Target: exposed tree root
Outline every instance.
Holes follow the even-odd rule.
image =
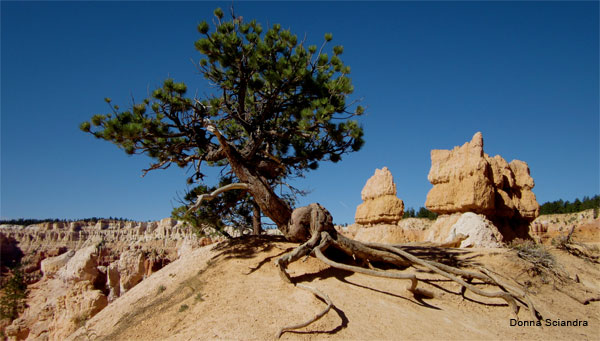
[[[307,290],[311,292],[316,296],[322,299],[327,305],[323,310],[310,319],[304,322],[289,326],[282,327],[276,335],[276,338],[280,338],[284,332],[302,328],[307,326],[318,320],[328,313],[333,306],[331,299],[325,294],[318,290],[318,289],[301,284],[297,284],[296,286],[303,289]]]
[[[459,284],[463,287],[473,292],[478,295],[486,297],[498,297],[505,300],[513,310],[516,317],[518,313],[519,308],[515,301],[515,296],[519,297],[513,293],[501,291],[493,292],[488,292],[478,289],[473,285],[455,276],[455,274],[468,278],[476,278],[488,283],[489,283],[489,279],[472,272],[465,271],[435,262],[423,260],[401,249],[378,244],[371,244],[377,247],[384,248],[388,250],[399,254],[415,264],[423,266],[434,272],[447,278]],[[499,285],[494,282],[493,284]]]
[[[562,244],[562,248],[571,254],[577,257],[581,258],[586,259],[591,262],[598,264],[600,264],[600,258],[597,253],[595,254],[589,247],[582,243],[574,242],[570,242]]]
[[[510,290],[512,294],[521,299],[525,300],[533,320],[538,320],[543,319],[541,315],[535,308],[530,298],[524,291],[511,286],[501,281],[491,273],[491,271],[484,267],[480,267],[481,271],[488,276],[488,278],[492,280],[497,286],[506,290]]]
[[[577,257],[585,259],[595,263],[600,264],[600,258],[597,253],[594,254],[593,250],[586,245],[582,243],[574,241],[572,236],[576,226],[573,226],[566,237],[559,237],[556,243],[557,248],[562,249]]]
[[[578,297],[567,291],[557,287],[554,289],[564,294],[583,305],[586,305],[592,302],[599,301],[600,301],[600,296],[588,297],[590,298],[585,299]]]
[[[336,262],[326,257],[323,252],[333,241],[327,232],[323,232],[321,238],[322,240],[318,247],[314,249],[315,254],[317,258],[332,267],[344,270],[350,271],[378,277],[401,279],[411,279],[411,286],[407,290],[411,292],[415,292],[418,282],[416,276],[412,274],[393,273],[374,269],[367,269],[355,266],[348,265]]]
[[[289,283],[293,283],[290,277],[285,270],[288,264],[297,260],[304,256],[309,255],[317,245],[319,241],[319,235],[314,235],[311,239],[296,248],[292,251],[277,259],[276,264],[280,271],[280,276],[284,281]]]
[[[600,301],[600,296],[595,296],[597,297],[591,297],[587,299],[579,300],[580,303],[584,305],[586,305],[590,303],[591,302],[596,301]]]
[[[304,208],[305,218],[302,222],[304,229],[310,231],[310,239],[289,253],[279,258],[276,262],[282,278],[287,282],[294,283],[286,271],[287,265],[304,256],[315,255],[317,259],[334,268],[360,273],[367,275],[387,278],[411,280],[411,284],[407,290],[413,294],[417,293],[418,278],[415,274],[394,272],[339,263],[327,257],[323,252],[328,248],[334,248],[343,252],[357,260],[361,260],[368,264],[372,261],[382,262],[392,264],[402,268],[411,267],[421,267],[461,285],[463,294],[468,290],[480,296],[492,298],[501,298],[510,306],[514,316],[518,319],[519,303],[528,308],[534,320],[539,320],[543,318],[536,309],[528,295],[523,291],[500,281],[488,270],[482,267],[478,268],[481,272],[467,271],[433,261],[422,259],[414,255],[398,246],[374,243],[361,243],[338,234],[330,223],[331,217],[327,211],[318,204],[312,204]],[[478,288],[471,280],[476,279],[484,283],[502,289],[497,291],[486,291]],[[299,230],[299,227],[290,226],[289,230]],[[311,322],[302,324],[302,327],[308,326]]]
[[[468,290],[480,296],[492,298],[500,298],[506,301],[517,319],[520,307],[518,301],[530,310],[532,316],[536,321],[542,318],[525,291],[513,287],[501,282],[488,269],[480,268],[480,272],[467,271],[451,266],[420,258],[411,253],[401,245],[392,245],[373,243],[364,243],[353,240],[337,233],[333,225],[333,220],[329,212],[319,204],[312,204],[294,210],[286,220],[286,224],[278,223],[278,227],[287,240],[294,242],[303,242],[299,247],[277,259],[275,263],[283,281],[293,283],[286,269],[289,264],[305,256],[314,255],[320,260],[331,267],[373,276],[397,279],[404,279],[412,281],[407,291],[417,294],[418,279],[415,274],[394,272],[380,270],[371,266],[371,262],[385,263],[393,265],[403,269],[410,267],[421,267],[461,285],[461,294]],[[296,286],[310,291],[328,304],[327,308],[308,321],[281,329],[277,335],[278,338],[286,331],[306,327],[326,314],[332,307],[331,299],[316,289],[299,284]],[[343,252],[360,263],[369,265],[369,268],[339,263],[328,258],[323,252],[328,248],[333,248]],[[212,193],[199,196],[197,202],[189,210],[195,209],[203,200],[208,200],[225,191],[235,189],[242,189],[249,190],[249,185],[244,183],[225,186]],[[485,284],[497,287],[499,291],[484,291],[475,286],[472,279],[476,279]]]

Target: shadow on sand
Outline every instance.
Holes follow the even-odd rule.
[[[238,258],[247,259],[253,258],[261,253],[270,251],[276,248],[282,251],[274,255],[264,258],[253,267],[245,274],[251,274],[277,258],[293,250],[297,245],[287,242],[283,236],[277,236],[265,235],[261,236],[245,236],[236,238],[217,244],[213,250],[220,252],[212,258],[213,260]],[[354,272],[329,267],[313,273],[305,273],[291,278],[296,283],[309,283],[315,280],[322,280],[330,278],[334,278],[345,284],[351,285],[359,288],[402,299],[427,309],[440,310],[442,309],[425,301],[434,298],[433,294],[421,288],[416,294],[409,293],[405,296],[356,283],[348,279]],[[401,245],[400,248],[423,260],[432,261],[458,268],[473,268],[481,265],[476,259],[481,256],[469,250],[454,248],[442,248],[433,246],[413,245]],[[432,275],[440,278],[418,278],[420,282],[447,293],[459,296],[468,301],[487,306],[507,306],[507,304],[498,304],[483,302],[464,296],[464,291],[456,292],[446,288],[440,284],[452,281],[434,274],[431,270],[416,265],[412,271],[418,275]],[[332,308],[339,317],[341,321],[339,325],[330,330],[301,331],[295,330],[286,331],[288,333],[303,334],[334,334],[347,327],[349,321],[344,312],[334,305]],[[365,265],[359,264],[351,257],[335,249],[326,251],[327,257],[338,262],[359,266]],[[403,270],[389,264],[373,262],[371,266],[383,270]],[[473,285],[484,284],[473,282]],[[282,242],[289,245],[280,245]]]

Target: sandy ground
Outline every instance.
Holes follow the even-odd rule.
[[[314,287],[329,295],[335,306],[325,317],[307,327],[296,331],[284,333],[281,339],[426,340],[470,339],[569,340],[598,340],[600,327],[600,301],[582,305],[564,293],[583,298],[600,292],[600,265],[580,259],[559,250],[551,250],[567,279],[562,282],[550,274],[536,274],[530,270],[531,265],[518,257],[515,251],[504,249],[481,250],[449,249],[444,253],[434,249],[414,249],[423,256],[468,268],[480,264],[526,285],[543,317],[555,321],[586,321],[587,326],[557,326],[553,327],[511,326],[512,312],[503,300],[482,298],[469,292],[463,297],[457,284],[422,270],[408,269],[429,282],[419,282],[419,287],[430,292],[433,297],[415,297],[406,290],[407,281],[378,278],[332,269],[313,258],[291,264],[289,270],[295,281]],[[165,267],[115,301],[90,320],[69,338],[77,340],[145,340],[272,339],[281,327],[304,321],[323,309],[325,304],[310,293],[282,282],[272,261],[295,246],[277,237],[261,237],[240,239],[200,248]],[[521,320],[531,320],[529,311],[523,307],[518,315]],[[481,284],[482,289],[495,290]],[[581,283],[573,281],[576,274]]]

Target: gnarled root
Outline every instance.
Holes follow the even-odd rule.
[[[502,282],[488,270],[482,267],[479,268],[480,272],[467,271],[451,266],[420,258],[412,254],[401,246],[372,243],[363,243],[347,238],[340,234],[334,229],[328,212],[318,204],[312,204],[304,208],[304,218],[299,220],[296,216],[296,222],[302,222],[290,227],[287,231],[302,231],[305,235],[310,233],[310,239],[291,252],[279,258],[276,262],[283,280],[290,283],[294,283],[285,270],[288,264],[304,256],[312,255],[331,267],[372,276],[399,279],[406,279],[412,281],[407,290],[413,294],[417,293],[418,279],[415,274],[394,272],[343,264],[332,260],[325,255],[324,251],[331,247],[341,251],[356,259],[371,262],[381,262],[395,265],[401,268],[412,267],[421,267],[461,285],[463,294],[468,290],[480,296],[494,298],[500,298],[507,302],[517,320],[520,307],[518,303],[528,308],[534,321],[542,319],[541,314],[537,311],[528,295],[523,291]],[[500,291],[486,291],[478,288],[473,284],[472,279],[476,279],[486,284],[500,288]],[[305,327],[322,316],[317,314],[318,318],[299,325],[295,329]],[[284,327],[278,336],[284,331],[290,327]],[[323,315],[329,310],[327,308]],[[310,214],[310,218],[306,217]]]
[[[303,244],[298,247],[289,253],[277,259],[276,264],[280,272],[280,276],[285,282],[292,283],[291,279],[289,275],[285,270],[288,264],[297,260],[304,256],[309,255],[312,251],[319,241],[319,235],[313,235],[310,240]]]
[[[394,273],[372,269],[367,269],[355,266],[352,266],[336,262],[326,257],[323,252],[327,247],[333,243],[333,240],[327,232],[322,232],[321,238],[321,242],[319,245],[314,251],[317,258],[332,267],[378,277],[394,278],[399,279],[411,279],[411,285],[408,289],[408,291],[415,293],[418,281],[414,274],[408,274]]]
[[[276,335],[276,338],[280,338],[284,332],[302,328],[307,326],[318,320],[328,313],[333,306],[331,299],[325,294],[318,290],[318,289],[301,284],[297,284],[296,286],[303,289],[307,290],[311,292],[316,296],[322,299],[327,305],[325,308],[310,319],[304,322],[289,326],[282,327]]]
[[[600,295],[594,296],[587,298],[581,298],[568,291],[555,286],[554,289],[564,294],[583,305],[586,305],[592,302],[600,301]]]

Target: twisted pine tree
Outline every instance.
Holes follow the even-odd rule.
[[[292,176],[301,176],[308,170],[317,168],[320,161],[327,160],[338,162],[346,152],[359,150],[363,144],[363,132],[357,122],[349,119],[364,112],[360,106],[350,107],[346,97],[354,91],[349,75],[350,68],[344,65],[339,56],[343,51],[342,46],[334,46],[331,57],[322,51],[333,35],[325,34],[325,43],[319,48],[299,42],[297,36],[275,24],[265,32],[260,24],[255,21],[247,23],[233,15],[230,21],[223,21],[223,11],[218,9],[214,11],[217,19],[215,30],[211,33],[207,22],[198,24],[198,30],[203,37],[194,43],[196,48],[204,57],[197,64],[205,78],[218,87],[217,95],[202,99],[187,97],[187,85],[168,79],[142,103],[134,104],[131,110],[121,111],[107,99],[113,113],[93,116],[90,122],[81,123],[81,129],[99,138],[113,142],[129,154],[148,154],[154,161],[144,172],[168,167],[174,163],[181,167],[193,165],[195,171],[187,182],[203,180],[202,165],[229,167],[237,181],[249,184],[248,190],[261,210],[280,227],[287,225],[291,212],[289,205],[272,191],[273,186]]]
[[[81,129],[99,138],[113,142],[130,154],[148,154],[154,161],[144,172],[168,167],[174,163],[182,167],[193,166],[194,172],[187,182],[203,181],[202,165],[226,168],[234,181],[209,193],[206,187],[184,214],[197,213],[204,200],[211,200],[230,190],[246,191],[260,210],[274,222],[288,240],[302,244],[276,261],[283,281],[294,282],[285,270],[288,264],[304,256],[313,255],[332,267],[376,276],[410,280],[409,292],[416,293],[418,280],[415,274],[391,272],[335,262],[326,256],[325,249],[336,248],[363,264],[374,262],[390,263],[399,267],[418,267],[445,277],[482,296],[503,298],[517,314],[518,303],[525,301],[535,318],[540,317],[524,292],[499,283],[491,273],[470,272],[415,256],[402,246],[358,242],[335,232],[330,213],[317,203],[293,211],[287,201],[275,193],[274,187],[292,176],[303,176],[308,170],[316,169],[321,161],[339,162],[345,153],[359,150],[363,144],[363,130],[352,118],[363,114],[363,108],[347,102],[347,98],[354,90],[348,75],[351,69],[340,60],[343,46],[334,46],[330,55],[323,51],[333,36],[328,33],[320,47],[299,42],[297,36],[277,24],[265,31],[257,21],[246,22],[232,13],[230,20],[225,22],[223,10],[215,9],[216,20],[213,32],[205,21],[197,26],[202,37],[194,45],[203,56],[198,65],[204,77],[217,87],[216,95],[202,99],[186,97],[187,85],[168,79],[146,99],[123,112],[107,98],[113,113],[92,116],[91,122],[82,122]],[[279,333],[306,326],[324,315],[333,306],[328,297],[316,289],[299,285],[327,301],[327,308],[307,322],[282,328]],[[496,286],[501,286],[505,290],[492,292],[483,291],[470,282],[474,279]]]

